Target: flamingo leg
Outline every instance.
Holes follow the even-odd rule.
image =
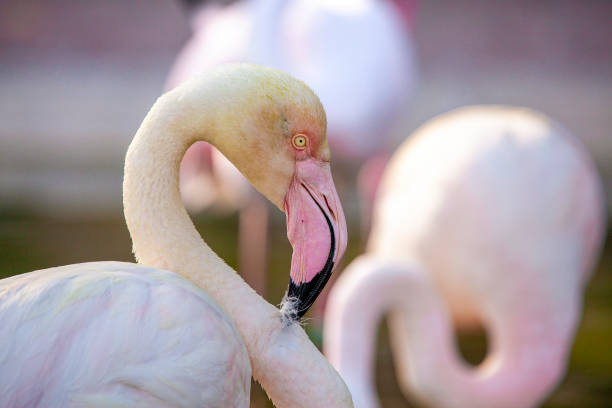
[[[268,231],[268,208],[266,203],[262,197],[256,196],[240,211],[239,220],[239,246],[238,251],[239,271],[244,280],[260,295],[265,298],[267,283],[266,277],[267,263]]]

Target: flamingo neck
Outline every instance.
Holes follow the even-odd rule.
[[[325,354],[344,378],[354,397],[356,407],[379,407],[373,380],[374,350],[377,324],[384,314],[390,313],[389,327],[398,380],[403,389],[432,406],[450,406],[499,407],[534,406],[544,398],[557,381],[564,368],[564,356],[568,346],[566,340],[574,325],[561,322],[555,327],[525,327],[525,319],[518,316],[501,316],[490,323],[490,353],[479,367],[470,367],[456,352],[453,327],[450,316],[432,281],[415,266],[379,260],[368,256],[362,256],[351,263],[336,284],[329,298],[325,324]],[[550,320],[551,314],[537,321],[543,322]],[[541,310],[533,313],[547,314],[551,311]],[[576,321],[570,316],[565,322]]]
[[[229,315],[240,332],[250,355],[253,377],[261,384],[277,407],[297,407],[317,405],[322,406],[350,406],[350,396],[339,376],[316,349],[299,325],[282,328],[279,310],[260,297],[236,273],[219,258],[201,238],[189,217],[180,198],[178,179],[180,162],[187,148],[196,141],[206,141],[224,151],[231,148],[232,128],[223,124],[235,122],[239,113],[239,101],[232,101],[233,94],[223,95],[225,86],[195,86],[191,83],[181,86],[159,98],[142,123],[127,152],[123,187],[125,219],[133,241],[133,250],[138,263],[176,272],[207,292]],[[303,399],[302,383],[309,383],[308,399]]]
[[[194,114],[197,106],[204,107],[209,106],[211,101],[199,100],[191,95],[178,92],[172,92],[160,97],[143,122],[129,147],[126,158],[123,192],[124,209],[127,225],[133,241],[133,251],[138,262],[144,264],[177,272],[204,290],[219,302],[232,317],[239,308],[231,294],[244,296],[241,301],[257,305],[262,301],[242,282],[238,275],[221,260],[201,238],[188,215],[181,200],[178,183],[180,162],[187,148],[196,141],[201,140],[216,144],[217,136],[206,124],[214,120],[205,108]]]
[[[369,299],[369,288],[362,286],[366,283],[362,278],[362,271],[367,271],[367,262],[363,256],[353,261],[343,272],[332,289],[327,303],[324,321],[324,352],[329,361],[338,371],[345,381],[351,393],[356,408],[363,407],[376,408],[380,406],[374,384],[375,341],[378,323],[384,310],[381,296],[375,296]]]

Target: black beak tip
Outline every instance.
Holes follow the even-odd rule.
[[[300,320],[306,313],[315,301],[325,286],[331,276],[334,264],[333,262],[328,262],[322,271],[318,273],[310,282],[304,282],[298,285],[295,284],[291,278],[288,289],[281,303],[281,314],[283,322],[290,323]]]
[[[312,305],[325,286],[329,279],[334,268],[334,263],[333,259],[336,249],[336,240],[333,226],[328,215],[317,201],[312,195],[310,191],[306,187],[306,190],[317,206],[325,218],[330,234],[330,248],[326,262],[321,271],[316,274],[309,282],[303,282],[297,285],[290,277],[289,287],[281,303],[281,319],[285,327],[295,322],[300,320]]]

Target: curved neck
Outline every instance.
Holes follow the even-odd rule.
[[[181,275],[208,293],[229,315],[240,332],[248,350],[255,379],[260,382],[276,406],[302,407],[312,405],[312,401],[321,401],[320,406],[350,406],[350,397],[338,375],[311,343],[302,329],[297,325],[285,328],[281,326],[279,311],[259,296],[205,244],[192,223],[181,201],[178,183],[180,161],[189,145],[199,140],[226,147],[233,134],[231,128],[223,126],[225,122],[234,123],[241,113],[233,92],[226,86],[206,85],[207,79],[199,79],[205,83],[183,85],[159,98],[143,122],[129,148],[126,158],[123,190],[125,218],[133,241],[133,251],[139,263],[172,271]],[[311,384],[325,383],[309,392],[310,400],[298,400],[303,395],[299,384],[294,377]]]
[[[133,241],[133,250],[138,263],[178,272],[203,289],[220,303],[232,317],[237,307],[232,296],[226,296],[219,293],[229,289],[239,292],[253,303],[259,299],[224,262],[207,246],[198,233],[187,213],[181,199],[178,184],[180,162],[187,148],[197,140],[203,140],[215,144],[217,136],[203,124],[212,121],[206,109],[201,109],[197,115],[193,114],[197,106],[205,107],[210,105],[209,101],[199,100],[193,96],[175,91],[160,97],[141,125],[128,149],[124,170],[123,201],[126,221]]]
[[[533,406],[542,400],[556,383],[564,368],[564,356],[573,327],[564,323],[559,324],[556,330],[541,324],[529,324],[524,316],[500,316],[490,324],[491,351],[483,364],[475,368],[464,362],[456,350],[452,323],[443,301],[438,295],[433,283],[418,267],[392,262],[385,262],[363,255],[351,263],[336,284],[329,298],[325,324],[325,353],[344,378],[354,397],[356,407],[379,407],[373,382],[374,350],[377,323],[385,313],[390,313],[389,325],[398,379],[403,389],[432,406],[514,407],[521,406]],[[542,322],[549,321],[555,314],[542,310]]]
[[[375,351],[378,323],[384,313],[383,296],[376,295],[376,290],[370,291],[368,284],[369,277],[363,275],[369,273],[371,263],[362,255],[353,261],[342,273],[332,288],[327,301],[324,320],[323,341],[324,352],[329,361],[338,371],[346,383],[351,393],[356,408],[364,407],[375,408],[380,406],[377,396],[374,381]]]

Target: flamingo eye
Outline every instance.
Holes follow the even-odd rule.
[[[307,145],[308,141],[306,135],[302,134],[295,134],[292,139],[292,143],[293,147],[300,150],[304,149]]]

